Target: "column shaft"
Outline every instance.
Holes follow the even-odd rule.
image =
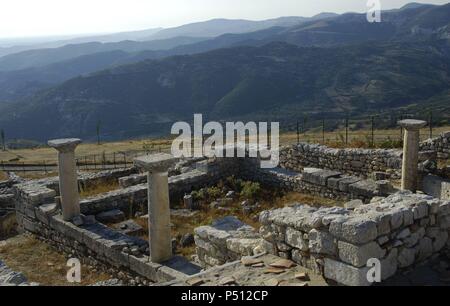
[[[148,194],[149,228],[150,252],[151,261],[157,263],[165,261],[172,257],[172,245],[171,238],[170,215],[169,193],[168,184],[168,173],[166,172],[153,173],[149,172],[148,175]]]
[[[59,182],[61,201],[63,219],[68,221],[81,214],[80,213],[79,196],[77,180],[77,175],[75,159],[75,154],[73,150],[69,152],[59,152],[58,155],[59,164],[58,162],[59,172]]]
[[[419,137],[419,130],[413,129],[405,129],[404,140],[403,154],[402,167],[402,173],[401,190],[409,190],[415,192],[417,188],[418,170],[417,171],[418,165]]]

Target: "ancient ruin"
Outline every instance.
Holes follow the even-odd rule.
[[[450,188],[448,166],[440,169],[436,165],[438,159],[447,159],[450,151],[450,133],[444,133],[438,137],[419,144],[416,131],[424,122],[406,120],[399,123],[405,128],[404,150],[336,149],[305,143],[284,147],[280,150],[280,168],[261,170],[258,158],[183,158],[178,160],[165,153],[138,157],[133,168],[75,174],[74,151],[80,140],[74,139],[49,141],[49,145],[59,151],[59,177],[25,181],[15,176],[0,184],[0,206],[14,211],[20,229],[33,235],[61,252],[112,274],[124,284],[139,285],[284,285],[370,285],[368,260],[375,259],[380,262],[382,284],[391,280],[404,271],[448,253],[450,245]],[[257,215],[258,229],[241,221],[226,206],[235,196],[235,190],[227,190],[226,194],[209,205],[213,209],[229,212],[228,216],[200,224],[182,240],[195,245],[193,257],[175,253],[171,217],[182,214],[193,219],[197,210],[193,192],[218,183],[231,176],[237,179],[257,182],[264,187],[317,196],[344,203],[335,207],[297,203],[279,208],[266,208]],[[79,199],[79,188],[113,180],[119,185],[118,189]],[[26,283],[22,278],[0,263],[0,283],[5,270],[5,282]],[[148,218],[148,235],[142,235],[142,229],[131,220],[142,210],[139,218]],[[258,210],[258,204],[243,200],[241,210],[248,214]],[[186,207],[170,207],[174,201],[185,203]]]

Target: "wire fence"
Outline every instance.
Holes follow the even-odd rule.
[[[77,169],[87,171],[96,171],[118,169],[122,169],[130,167],[133,165],[133,160],[139,156],[152,154],[160,152],[170,152],[170,148],[164,147],[160,147],[153,150],[131,151],[95,154],[82,156],[76,156],[75,160]],[[25,172],[40,172],[49,173],[57,171],[57,162],[43,160],[40,162],[34,162],[30,163],[24,162],[10,162],[0,161],[0,171]]]
[[[280,128],[281,132],[280,145],[287,145],[302,142],[319,143],[345,147],[392,148],[401,147],[405,130],[396,123],[401,120],[411,118],[427,121],[427,126],[420,131],[421,140],[433,138],[450,125],[448,114],[444,113],[434,116],[432,111],[415,114],[387,114],[362,117],[353,117],[320,119],[306,116],[298,118],[291,118],[280,121]],[[164,145],[157,148],[152,147],[141,150],[127,151],[76,156],[77,170],[94,171],[132,167],[134,158],[138,156],[160,152],[170,152],[170,145]],[[0,170],[4,171],[27,172],[53,172],[57,170],[57,165],[55,161],[43,161],[30,163],[22,162],[0,161]],[[278,121],[267,119],[267,122]]]

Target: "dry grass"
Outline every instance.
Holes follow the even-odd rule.
[[[348,144],[345,144],[345,130],[343,129],[331,132],[325,132],[325,144],[334,147],[368,147],[371,140],[371,130],[365,130],[349,131],[348,138]],[[379,147],[389,139],[394,143],[399,143],[400,139],[400,128],[394,129],[379,129],[374,131],[375,147]],[[300,134],[300,141],[312,142],[317,143],[322,143],[323,141],[322,131],[320,129],[317,131],[310,131],[305,134]],[[280,144],[292,144],[297,142],[297,135],[295,132],[280,134]],[[436,137],[442,132],[450,130],[450,126],[444,126],[444,127],[433,128],[433,136]],[[425,128],[420,131],[421,140],[425,140],[429,138],[429,128]]]
[[[0,181],[3,181],[8,180],[8,177],[6,173],[2,171],[0,171]]]
[[[58,253],[48,245],[28,235],[19,235],[7,241],[4,245],[0,245],[0,256],[5,263],[14,271],[22,272],[27,278],[29,282],[36,282],[45,285],[67,286],[68,285],[89,285],[99,281],[103,281],[111,278],[108,274],[95,272],[82,265],[81,270],[81,284],[71,284],[67,282],[66,275],[69,268],[66,266],[67,260],[64,255]]]
[[[10,212],[5,215],[1,216],[0,217],[0,240],[3,240],[13,236],[17,234],[17,222],[15,213]]]
[[[193,233],[195,228],[201,226],[211,224],[214,220],[228,216],[233,216],[259,230],[260,224],[258,220],[258,216],[261,211],[284,207],[297,203],[306,204],[313,206],[341,206],[341,203],[331,199],[327,199],[319,197],[295,192],[290,192],[282,194],[275,194],[266,190],[264,200],[258,201],[260,208],[249,215],[243,213],[241,204],[244,199],[237,199],[227,205],[228,210],[212,209],[207,205],[202,205],[200,209],[195,216],[189,217],[171,216],[172,230],[172,237],[179,238],[185,234],[189,233]],[[135,218],[134,221],[144,228],[145,234],[140,237],[148,240],[148,223],[147,219],[139,218]],[[185,248],[178,248],[177,251],[180,255],[187,256],[195,254],[195,246],[190,246]]]
[[[133,152],[149,150],[167,149],[171,144],[171,140],[167,139],[160,139],[156,140],[153,139],[149,140],[135,140],[115,142],[106,142],[99,145],[90,143],[81,144],[76,148],[76,156],[84,156],[108,154],[116,152]],[[57,153],[53,148],[45,147],[44,148],[26,149],[0,151],[0,161],[15,161],[29,163],[41,163],[45,160],[47,164],[56,163],[57,159]]]
[[[117,180],[108,180],[110,181],[94,184],[92,184],[86,188],[80,188],[80,198],[86,198],[94,196],[116,190],[120,188],[120,186]]]
[[[148,150],[168,149],[171,145],[171,138],[155,139],[134,140],[102,143],[99,145],[90,143],[82,144],[77,147],[76,153],[78,157],[116,153],[119,152],[126,152],[130,153]],[[57,152],[51,148],[37,148],[35,149],[27,149],[0,151],[0,161],[11,161],[24,162],[29,164],[46,162],[47,164],[56,162]],[[325,143],[334,146],[342,146],[367,147],[371,132],[370,130],[365,130],[351,131],[349,134],[349,145],[344,145],[343,140],[346,131],[340,130],[325,133]],[[375,130],[375,143],[380,144],[389,138],[393,141],[400,141],[400,130],[398,129]],[[300,141],[322,143],[322,133],[319,128],[300,135]],[[284,133],[280,135],[280,144],[284,145],[296,143],[298,137],[294,131],[289,133]],[[437,135],[442,132],[450,130],[450,126],[434,128],[433,134]],[[421,131],[421,139],[424,140],[428,138],[430,131],[426,128]]]

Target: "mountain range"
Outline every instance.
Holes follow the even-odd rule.
[[[433,101],[434,105],[448,104],[450,94],[450,4],[440,6],[411,4],[401,9],[382,12],[382,23],[368,23],[365,14],[322,14],[311,18],[289,17],[259,22],[213,20],[207,23],[206,29],[200,24],[156,31],[143,41],[95,42],[68,45],[57,48],[30,50],[0,57],[0,124],[11,137],[43,140],[54,137],[77,136],[90,139],[95,133],[95,127],[100,121],[104,135],[112,139],[167,133],[172,122],[179,120],[191,120],[193,113],[200,112],[212,120],[240,119],[245,118],[255,120],[271,118],[281,120],[305,114],[312,116],[338,116],[349,113],[362,114],[413,105],[424,107]]]

